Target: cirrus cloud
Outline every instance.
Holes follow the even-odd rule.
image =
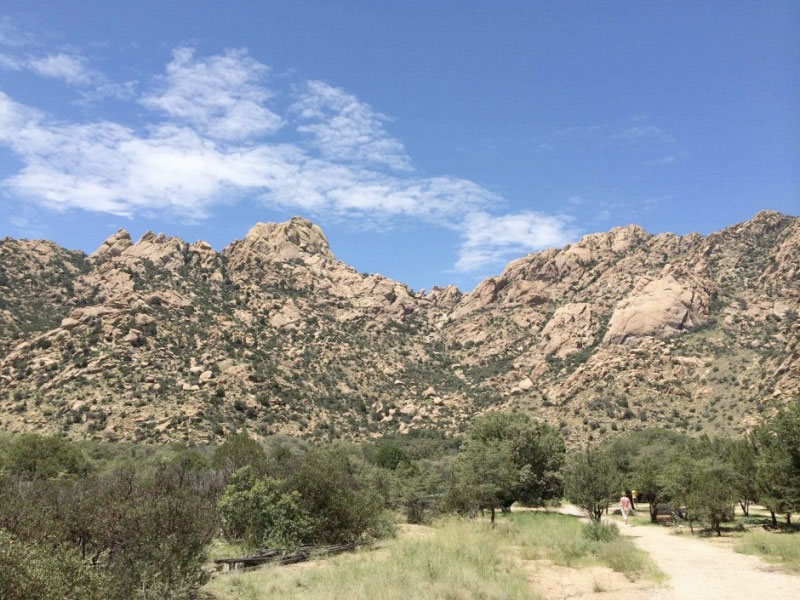
[[[277,89],[268,88],[270,69],[243,50],[229,50],[214,56],[197,57],[191,48],[177,48],[166,68],[135,101],[147,110],[142,126],[107,120],[80,122],[63,121],[0,92],[0,144],[10,148],[23,164],[0,183],[14,195],[58,211],[76,209],[134,217],[140,215],[168,215],[193,222],[207,218],[215,206],[245,198],[257,199],[268,205],[295,208],[314,215],[343,216],[355,223],[388,225],[399,218],[434,224],[460,234],[461,244],[455,269],[469,273],[484,269],[513,254],[565,243],[577,233],[563,217],[530,212],[497,215],[505,204],[503,197],[468,179],[446,176],[422,177],[415,174],[402,143],[387,132],[389,119],[355,96],[319,80]],[[78,71],[70,75],[70,61],[61,59],[26,67],[37,73],[83,84]],[[128,85],[129,94],[116,96],[119,101],[128,100],[135,89]],[[97,82],[98,90],[109,81]]]
[[[504,262],[511,258],[549,247],[562,246],[572,241],[579,235],[579,231],[571,223],[568,217],[561,215],[548,215],[533,211],[526,211],[496,216],[481,211],[468,214],[462,228],[462,242],[456,268],[465,272],[477,271]]]

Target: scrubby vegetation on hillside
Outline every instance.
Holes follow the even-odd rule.
[[[318,227],[299,217],[285,223],[260,224],[219,253],[203,242],[192,243],[147,232],[135,243],[121,230],[88,257],[44,241],[0,239],[0,420],[5,431],[63,434],[70,438],[145,443],[217,443],[238,430],[260,439],[282,433],[320,442],[338,439],[363,440],[421,430],[461,433],[474,413],[503,407],[529,413],[557,428],[571,448],[642,428],[663,427],[690,434],[743,434],[769,409],[769,397],[787,401],[800,391],[800,300],[795,283],[800,275],[800,219],[764,211],[752,219],[710,235],[651,235],[633,225],[586,236],[573,245],[522,256],[466,294],[450,286],[423,293],[381,276],[361,274],[335,259]]]

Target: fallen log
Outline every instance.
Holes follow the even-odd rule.
[[[276,563],[282,566],[306,561],[312,557],[321,556],[354,550],[358,547],[368,545],[373,542],[353,542],[343,544],[324,546],[306,546],[290,549],[274,549],[266,548],[258,550],[256,554],[249,556],[217,559],[213,562],[224,570],[236,570],[253,568],[272,563]]]

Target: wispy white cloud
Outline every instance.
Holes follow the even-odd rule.
[[[5,53],[0,53],[0,68],[8,70],[18,71],[23,69],[25,65],[22,61],[12,55]]]
[[[516,254],[563,243],[575,235],[566,218],[526,212],[497,216],[505,202],[501,196],[469,180],[447,176],[421,177],[414,174],[402,144],[386,132],[387,118],[345,91],[315,80],[281,94],[294,99],[283,116],[264,105],[279,95],[267,87],[268,68],[240,49],[209,57],[196,57],[192,49],[177,49],[165,72],[138,102],[150,110],[143,128],[112,121],[67,122],[20,103],[0,91],[0,144],[12,149],[23,166],[0,183],[14,195],[58,211],[77,209],[127,216],[168,215],[191,221],[206,219],[214,206],[246,198],[259,199],[268,205],[295,208],[312,215],[341,216],[361,225],[389,224],[400,218],[431,223],[458,232],[462,240],[457,269],[472,272]],[[296,139],[288,140],[286,123],[297,123]],[[124,100],[136,90],[135,84],[127,85],[117,97]],[[108,81],[88,87],[101,93]],[[283,126],[281,142],[271,136]]]
[[[42,76],[60,79],[71,84],[87,84],[93,80],[93,76],[87,67],[83,58],[79,56],[62,53],[58,53],[36,58],[32,58],[27,61],[27,67],[36,73]]]
[[[308,81],[293,108],[303,122],[297,130],[310,136],[313,144],[325,158],[340,161],[349,161],[385,165],[396,170],[411,170],[411,163],[401,142],[387,133],[384,126],[388,118],[357,98],[341,89],[319,81]]]
[[[668,165],[674,163],[678,161],[678,157],[675,155],[669,155],[651,160],[645,161],[646,166],[655,166]]]
[[[8,17],[0,18],[0,49],[0,69],[17,71],[28,70],[40,76],[62,80],[71,84],[85,85],[101,80],[99,74],[88,67],[86,59],[78,54],[63,51],[37,54],[30,51],[35,44],[33,38],[17,29]]]
[[[0,52],[0,69],[16,71],[28,70],[40,76],[49,78],[58,79],[74,85],[86,85],[102,81],[98,73],[89,68],[85,59],[81,56],[62,52],[40,56],[24,55],[17,55],[6,52]]]
[[[561,246],[574,240],[578,234],[577,229],[572,226],[567,217],[558,215],[546,215],[538,212],[526,211],[498,216],[493,216],[485,212],[476,212],[468,215],[464,222],[462,241],[456,266],[458,270],[466,272],[478,271],[502,263],[512,257],[549,247]]]
[[[19,30],[13,23],[9,16],[0,17],[0,45],[8,47],[21,47],[29,44],[32,40],[32,36]]]
[[[124,82],[100,82],[90,88],[82,90],[80,104],[85,106],[100,102],[107,99],[111,99],[123,101],[128,101],[134,99],[136,95],[136,90],[139,83],[136,79]]]
[[[626,152],[634,152],[637,156],[669,153],[675,160],[676,139],[668,132],[654,125],[647,123],[648,118],[644,116],[635,116],[628,125],[603,125],[573,126],[554,131],[538,137],[534,141],[539,152],[552,152],[558,150],[588,150]],[[659,163],[647,160],[646,164],[667,164],[667,162]]]
[[[145,106],[159,110],[168,116],[179,120],[203,131],[212,138],[223,140],[243,140],[275,132],[283,126],[283,119],[263,105],[273,95],[263,84],[269,72],[269,68],[251,57],[243,50],[230,50],[221,55],[197,59],[192,48],[180,48],[175,51],[157,90],[140,100]]]
[[[666,145],[673,144],[675,141],[672,136],[660,128],[650,125],[628,127],[622,130],[613,132],[608,134],[608,139],[612,142],[622,144],[652,143]]]
[[[399,216],[426,220],[453,227],[464,213],[501,202],[496,195],[467,180],[446,177],[426,178],[398,178],[380,172],[314,158],[295,144],[223,145],[188,127],[172,124],[153,125],[146,135],[115,123],[63,124],[0,93],[0,142],[10,146],[23,161],[23,169],[3,182],[15,192],[58,210],[73,208],[131,216],[165,210],[192,220],[206,218],[210,206],[242,194],[261,197],[266,202],[321,213],[336,213],[375,219]]]

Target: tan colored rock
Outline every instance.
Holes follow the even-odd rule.
[[[534,387],[533,381],[528,377],[526,377],[519,382],[516,387],[522,391],[528,391]]]
[[[122,339],[122,341],[132,344],[137,343],[142,337],[141,331],[134,329],[130,329],[126,335]]]
[[[150,315],[146,313],[138,313],[135,318],[135,324],[138,326],[143,326],[151,324],[155,322],[155,318]]]
[[[543,354],[554,354],[560,358],[564,358],[568,355],[594,343],[596,335],[601,325],[600,317],[596,308],[588,303],[571,303],[563,305],[557,309],[542,331],[539,346]]]
[[[189,245],[177,237],[167,237],[163,234],[155,234],[148,230],[137,242],[124,250],[119,257],[123,262],[134,264],[142,259],[147,259],[157,266],[170,270],[175,270],[186,264],[186,256]]]
[[[603,344],[616,344],[647,336],[667,336],[686,330],[703,323],[707,320],[710,296],[710,290],[714,288],[710,283],[706,284],[685,274],[668,273],[662,277],[650,281],[618,304],[610,320],[607,332],[603,340]]]
[[[300,217],[294,217],[287,223],[258,223],[250,229],[240,244],[242,253],[254,253],[265,258],[275,260],[306,259],[312,256],[320,256],[326,259],[333,260],[333,255],[330,250],[326,237],[319,227],[307,220]]]
[[[443,287],[434,286],[428,294],[423,296],[434,305],[449,309],[453,309],[462,297],[462,294],[456,286],[452,285],[448,285]]]
[[[422,392],[422,397],[427,398],[432,397],[436,395],[435,389],[431,386]]]
[[[96,262],[102,259],[112,258],[118,256],[124,251],[132,245],[130,235],[127,231],[121,229],[114,234],[110,236],[93,252],[89,256],[90,259]]]
[[[102,305],[92,306],[79,308],[73,311],[70,316],[74,319],[83,322],[98,317],[115,314],[119,312],[117,309]]]
[[[76,319],[68,317],[62,320],[60,327],[65,330],[70,331],[79,325],[81,322]]]
[[[277,311],[270,315],[269,319],[270,323],[273,327],[280,328],[293,324],[301,320],[303,316],[301,312],[293,300],[289,300]]]
[[[417,407],[410,403],[408,403],[401,408],[399,412],[404,415],[406,416],[413,415],[417,413]]]

